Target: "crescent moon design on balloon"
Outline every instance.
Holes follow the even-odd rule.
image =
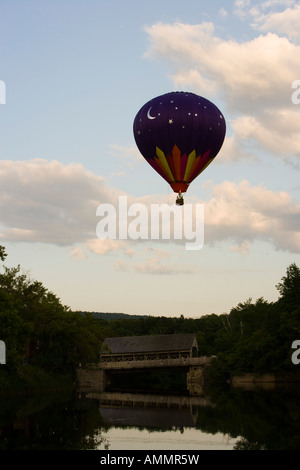
[[[147,118],[151,120],[155,119],[157,118],[150,115],[150,110],[151,112],[152,107],[150,107],[147,113]]]

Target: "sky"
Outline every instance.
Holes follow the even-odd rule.
[[[38,280],[73,310],[116,312],[138,315],[199,317],[203,315],[227,313],[240,302],[262,297],[271,303],[280,296],[276,287],[292,262],[300,265],[300,93],[300,4],[293,0],[245,0],[200,2],[196,0],[154,0],[147,2],[127,0],[2,0],[0,8],[0,242],[7,250],[6,266],[19,266],[34,280]],[[190,186],[185,196],[185,205],[204,206],[204,243],[200,250],[187,250],[182,240],[100,239],[95,231],[98,223],[97,208],[106,204],[115,208],[121,196],[126,196],[129,205],[140,204],[149,209],[152,204],[174,204],[175,196],[167,182],[157,174],[139,153],[133,135],[133,121],[140,108],[151,99],[172,91],[188,91],[202,96],[216,104],[226,119],[227,128],[224,144],[215,160]]]

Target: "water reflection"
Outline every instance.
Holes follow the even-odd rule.
[[[211,434],[203,432],[195,428],[183,428],[179,431],[174,429],[170,430],[159,430],[151,429],[111,427],[105,432],[105,441],[98,444],[98,450],[107,450],[111,451],[118,450],[154,450],[158,451],[165,450],[185,451],[217,450],[232,450],[237,440],[221,433]]]
[[[172,395],[150,394],[116,393],[111,392],[95,393],[87,393],[87,398],[98,398],[100,405],[99,410],[105,424],[112,425],[134,426],[150,428],[154,427],[165,428],[172,428],[195,427],[197,422],[199,406],[213,406],[209,401],[209,399],[204,397],[177,396]]]
[[[289,449],[300,450],[300,391],[282,390],[267,391],[263,390],[245,391],[236,390],[214,390],[206,397],[194,397],[153,394],[109,393],[97,394],[93,392],[49,395],[45,396],[2,398],[0,402],[0,450],[57,450],[118,448],[124,435],[134,445],[140,446],[160,443],[162,449],[172,448],[171,440],[179,448],[185,437],[189,436],[191,448],[214,448],[214,442],[223,443],[227,448],[244,449]]]

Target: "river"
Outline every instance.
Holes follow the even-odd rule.
[[[300,450],[300,392],[296,390],[281,389],[269,390],[238,390],[229,388],[225,390],[214,390],[209,396],[193,397],[184,395],[135,393],[125,392],[98,393],[94,391],[48,394],[26,397],[20,395],[2,398],[0,404],[0,450],[149,450],[236,450]]]

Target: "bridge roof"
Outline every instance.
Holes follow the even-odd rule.
[[[197,342],[194,334],[176,334],[172,335],[159,335],[137,336],[106,338],[103,343],[101,351],[102,354],[119,354],[134,353],[153,352],[184,351],[190,350],[194,347],[197,347]]]

